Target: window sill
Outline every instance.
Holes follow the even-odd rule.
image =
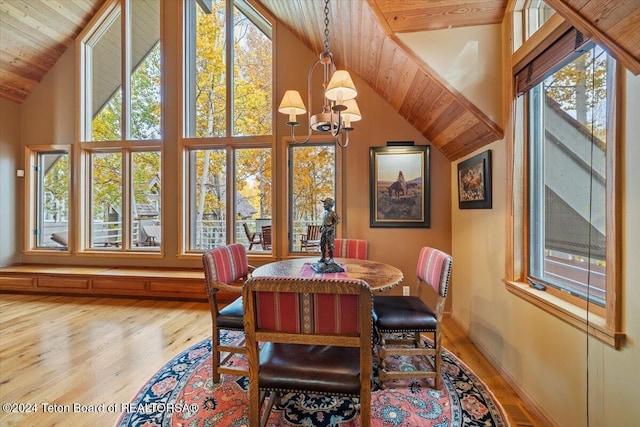
[[[23,251],[23,254],[29,256],[33,255],[38,256],[42,255],[45,256],[70,256],[71,254],[68,248],[61,247],[59,248],[33,249],[30,249]]]
[[[531,287],[526,283],[504,280],[507,290],[517,296],[529,302],[550,314],[582,331],[586,332],[591,336],[617,349],[621,348],[625,337],[624,333],[608,329],[604,318],[589,312],[587,310],[580,308],[544,291],[538,290]]]

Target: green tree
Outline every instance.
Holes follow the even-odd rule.
[[[161,78],[161,53],[159,41],[148,53],[131,76],[131,139],[138,140],[159,139],[161,136],[160,120],[161,116],[161,100],[160,96]]]
[[[270,135],[272,131],[272,63],[271,40],[243,14],[236,11],[235,15],[234,36],[234,120],[233,127],[235,135]]]
[[[322,218],[323,210],[320,200],[328,196],[333,196],[335,191],[335,148],[331,146],[303,146],[294,148],[293,168],[292,191],[293,221],[318,222]]]
[[[93,220],[97,222],[105,222],[109,220],[110,208],[121,212],[122,202],[122,154],[118,152],[110,153],[94,153],[92,156],[92,168],[93,172],[91,190],[93,194],[93,204],[92,208]]]
[[[262,218],[271,217],[272,179],[272,158],[270,149],[241,149],[236,151],[236,186],[241,195],[247,199],[253,206],[258,208],[258,217]]]
[[[53,214],[58,222],[63,218],[68,218],[69,182],[70,173],[69,172],[69,156],[66,152],[65,154],[50,154],[46,156],[55,156],[53,163],[45,173],[44,178],[44,190],[45,194],[51,194],[51,197],[45,199],[45,210]],[[58,217],[59,213],[62,218]]]
[[[213,2],[214,9],[211,14],[205,14],[197,7],[197,15],[196,66],[195,116],[196,137],[224,136],[226,128],[226,72],[224,59],[225,55],[224,6],[223,2]]]
[[[594,132],[602,141],[606,141],[606,111],[608,62],[606,53],[598,47],[594,47],[578,57],[571,63],[553,74],[552,78],[545,82],[546,95],[561,105],[564,111],[573,112],[576,120]]]
[[[95,115],[92,122],[92,141],[115,141],[120,140],[122,119],[121,89],[119,88],[109,100]]]

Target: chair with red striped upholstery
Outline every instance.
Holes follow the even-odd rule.
[[[241,294],[244,281],[248,278],[250,270],[254,268],[249,266],[245,247],[241,244],[231,244],[211,249],[203,254],[203,263],[206,291],[208,297],[212,319],[212,377],[214,382],[218,382],[221,373],[244,376],[248,376],[248,370],[225,365],[226,361],[235,353],[246,354],[246,348],[243,341],[240,345],[220,345],[220,330],[227,330],[244,331],[243,309],[242,296],[238,297],[231,303],[221,308],[216,294],[220,290],[235,294]],[[220,360],[220,352],[229,352],[225,359]]]
[[[442,251],[428,247],[423,247],[420,252],[416,270],[417,284],[410,296],[391,296],[383,295],[374,297],[375,326],[380,338],[378,349],[381,364],[379,375],[381,382],[391,379],[435,378],[435,389],[441,389],[441,325],[450,278],[452,263],[452,257]],[[406,371],[391,371],[385,360],[389,356],[416,357],[426,364],[430,369],[426,370],[416,366],[416,370]],[[436,308],[434,310],[422,300],[424,290],[430,286],[437,294]],[[421,333],[433,334],[434,348],[427,348],[422,341]],[[435,362],[431,363],[429,355],[434,356]]]
[[[286,393],[308,393],[321,395],[358,397],[360,402],[360,420],[362,426],[370,426],[372,362],[372,291],[365,281],[353,279],[341,279],[277,277],[253,277],[246,282],[243,291],[245,306],[245,331],[249,364],[249,426],[259,426],[264,393],[270,392],[262,418],[266,421],[273,405]]]
[[[353,258],[367,260],[369,255],[368,252],[368,241],[361,239],[336,239],[334,241],[334,257],[343,258]]]

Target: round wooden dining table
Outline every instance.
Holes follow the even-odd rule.
[[[269,263],[258,267],[252,272],[252,277],[291,277],[314,278],[324,277],[329,278],[345,278],[360,279],[366,281],[374,292],[380,292],[397,286],[403,279],[403,273],[396,267],[377,261],[348,258],[335,258],[334,261],[346,270],[342,273],[316,273],[311,267],[311,265],[318,262],[318,257],[309,257],[305,258],[296,258]]]

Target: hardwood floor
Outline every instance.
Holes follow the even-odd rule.
[[[4,405],[0,415],[0,426],[112,426],[118,419],[121,411],[109,412],[109,406],[130,402],[142,385],[170,359],[186,348],[210,336],[211,321],[207,303],[105,298],[4,294],[0,294],[0,401],[3,405],[15,403],[11,409],[38,410],[30,413],[7,412]],[[465,336],[463,331],[452,319],[446,319],[443,345],[463,360],[490,388],[508,412],[513,427],[530,425],[541,426],[540,422],[525,424],[515,422],[524,415],[522,402]],[[74,412],[74,405],[97,405],[105,403],[104,413]]]

